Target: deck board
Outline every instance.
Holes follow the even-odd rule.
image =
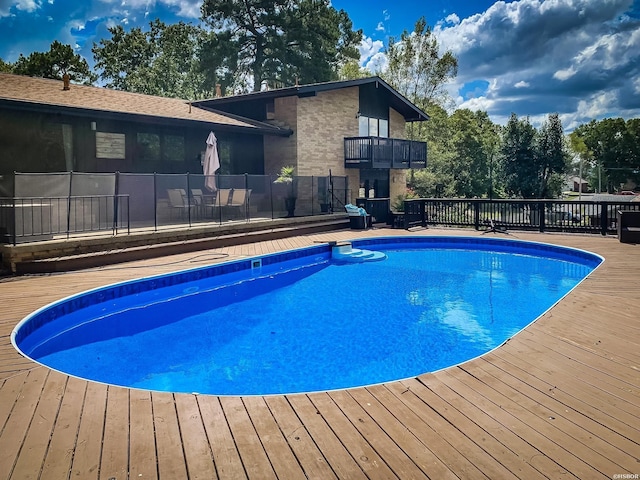
[[[80,420],[82,406],[86,388],[86,382],[70,376],[67,380],[58,416],[54,427],[50,445],[44,461],[41,477],[54,479],[67,478],[70,471]]]
[[[246,244],[61,274],[0,278],[0,453],[0,480],[76,478],[101,480],[146,478],[157,479],[371,478],[534,479],[539,478],[610,479],[617,474],[640,474],[640,305],[637,270],[629,265],[640,265],[640,246],[619,243],[615,238],[584,235],[513,233],[512,238],[551,243],[594,251],[607,260],[585,281],[530,326],[488,354],[455,367],[401,381],[355,389],[282,396],[252,397],[223,397],[152,392],[114,387],[69,377],[36,364],[18,354],[10,344],[10,331],[27,314],[60,298],[111,283],[255,255],[262,255],[330,240],[338,241],[377,235],[480,235],[469,231],[437,229],[411,231],[377,229],[364,232],[338,231]]]
[[[157,479],[156,448],[155,444],[152,401],[150,392],[141,390],[131,390],[129,399],[130,403],[129,409],[131,413],[130,424],[130,462],[129,473],[131,478]]]
[[[174,396],[170,394],[152,392],[153,415],[154,425],[156,434],[155,438],[157,451],[158,473],[159,478],[188,478],[186,460],[184,452],[181,433],[175,407]]]
[[[276,478],[275,473],[258,435],[245,408],[241,398],[237,397],[222,397],[221,402],[228,423],[248,477],[253,478],[263,478],[266,480],[272,478]]]
[[[198,404],[195,396],[177,395],[175,398],[177,411],[180,427],[189,478],[194,478],[213,479],[217,478],[211,449],[201,417]]]
[[[73,453],[73,459],[71,469],[71,478],[94,479],[99,478],[100,471],[99,469],[102,450],[102,441],[105,418],[107,395],[107,389],[105,385],[92,382],[87,382],[76,443]]]
[[[207,433],[212,450],[212,454],[218,477],[222,480],[242,479],[247,477],[236,447],[223,410],[220,401],[217,397],[209,396],[198,396],[198,402],[203,420],[204,427]]]

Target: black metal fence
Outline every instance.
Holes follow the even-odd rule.
[[[192,226],[205,223],[219,223],[326,214],[348,202],[350,196],[347,177],[332,176],[322,177],[295,177],[290,183],[277,183],[275,175],[234,175],[209,177],[193,174],[94,174],[67,172],[50,174],[16,174],[0,178],[0,242],[13,244],[44,240],[59,237],[84,236],[99,233],[130,233],[132,228],[158,230],[180,226]]]
[[[413,199],[404,201],[404,212],[396,224],[407,228],[418,225],[424,226],[431,225],[466,227],[472,227],[478,230],[487,229],[526,230],[544,232],[569,232],[598,233],[603,235],[616,233],[616,211],[621,210],[640,211],[640,202],[621,201],[617,202],[552,200],[505,200],[468,199]]]

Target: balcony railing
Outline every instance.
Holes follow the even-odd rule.
[[[426,142],[376,137],[349,137],[344,139],[345,168],[352,168],[413,169],[425,168],[427,160],[427,147]]]

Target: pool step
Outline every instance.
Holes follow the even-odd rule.
[[[383,252],[366,250],[364,249],[352,248],[352,244],[348,242],[344,242],[336,244],[332,248],[332,258],[335,260],[354,262],[377,261],[383,260],[387,258]]]

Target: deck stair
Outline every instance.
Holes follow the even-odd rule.
[[[351,242],[340,242],[332,246],[332,257],[334,260],[359,263],[373,261],[378,261],[386,259],[388,257],[383,252],[377,251],[372,251],[363,249],[353,248]]]

